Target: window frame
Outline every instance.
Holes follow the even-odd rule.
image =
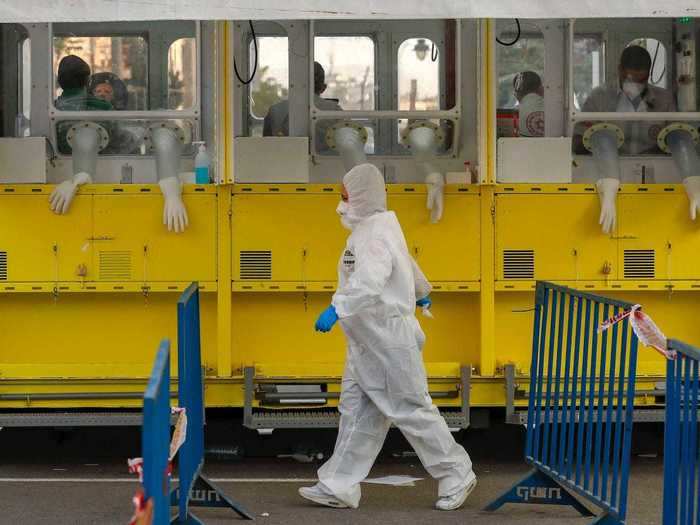
[[[455,28],[455,98],[456,102],[454,107],[448,110],[428,111],[402,111],[397,109],[385,110],[351,110],[335,111],[319,110],[313,103],[309,104],[309,122],[313,124],[316,120],[335,119],[350,119],[370,122],[374,120],[378,122],[375,137],[375,148],[380,147],[388,153],[371,154],[375,158],[405,158],[407,154],[400,154],[397,149],[397,131],[399,119],[432,119],[449,120],[453,122],[453,134],[451,147],[440,155],[455,157],[458,150],[460,130],[460,103],[462,96],[461,70],[462,66],[462,50],[460,44],[462,27],[458,19]],[[398,48],[397,41],[393,39],[395,35],[424,37],[427,31],[416,30],[412,31],[387,32],[392,38],[390,48],[392,52],[388,65],[395,68],[390,77],[391,99],[396,101],[397,94],[398,75],[396,71],[396,65]],[[310,56],[315,58],[315,36],[369,36],[361,31],[326,31],[316,32],[316,21],[311,19],[309,29],[309,42]],[[379,54],[375,59],[375,87],[385,88],[381,84],[380,66],[385,63],[381,57],[383,35],[372,31],[375,43],[375,54]],[[319,155],[316,146],[316,126],[311,125],[309,136],[312,155]],[[313,60],[309,60],[309,99],[313,101]],[[380,98],[376,97],[377,102],[376,106],[381,107]],[[444,54],[444,45],[438,50]],[[389,138],[384,138],[387,133]]]
[[[372,71],[375,88],[378,82],[378,63],[380,58],[379,45],[379,40],[376,33],[370,32],[365,33],[351,32],[346,32],[342,33],[336,32],[328,33],[315,34],[312,36],[314,43],[310,56],[314,59],[311,60],[312,74],[310,78],[310,105],[317,109],[314,103],[314,99],[313,64],[316,60],[315,51],[315,38],[340,38],[345,37],[350,38],[357,37],[370,39],[373,46],[373,63]],[[380,105],[377,98],[373,96],[374,104],[374,109],[366,110],[356,110],[359,111],[369,111],[367,112],[377,111],[377,107]]]
[[[587,112],[577,111],[573,103],[573,41],[576,34],[576,19],[569,19],[569,33],[567,41],[569,67],[567,73],[568,119],[567,136],[572,137],[577,122],[610,120],[619,121],[659,121],[668,120],[682,122],[692,122],[700,120],[700,111],[690,112],[637,112],[633,113],[627,112]],[[606,44],[606,77],[609,84],[611,80],[610,71],[614,67],[612,62],[608,63],[607,59],[610,53],[617,57],[622,51],[618,42],[630,42],[638,38],[653,38],[666,45],[667,53],[672,52],[673,46],[664,40],[663,32],[650,28],[645,26],[634,31],[619,31],[612,45]],[[604,29],[601,34],[610,34],[609,24],[620,19],[605,19]],[[673,17],[652,19],[651,22],[661,24],[668,22],[672,23]],[[600,19],[586,19],[587,24]],[[700,21],[700,16],[695,18]],[[581,33],[589,33],[585,30]],[[671,63],[675,60],[671,57]]]
[[[201,79],[202,71],[202,54],[201,21],[191,20],[184,20],[176,22],[194,24],[194,34],[196,49],[196,61],[194,85],[195,90],[194,105],[190,108],[180,110],[160,109],[113,111],[62,111],[55,108],[54,99],[56,77],[53,60],[54,44],[54,23],[48,24],[47,55],[48,78],[49,82],[48,92],[49,124],[49,136],[59,157],[66,158],[71,156],[58,152],[57,126],[60,122],[82,120],[98,121],[142,120],[146,121],[179,120],[192,122],[192,141],[200,140],[202,133],[201,111],[202,95]],[[150,36],[150,32],[133,31],[133,23],[110,22],[105,25],[106,29],[98,36],[117,36],[146,35]],[[174,37],[166,41],[155,39],[153,45],[162,45],[162,54],[167,68],[168,54],[171,45],[180,38],[193,37],[186,35],[171,35]],[[141,155],[122,153],[109,154],[108,158],[131,157],[153,157],[152,153]],[[148,83],[150,96],[150,81],[152,56],[150,52],[151,46],[150,38],[145,38],[149,51]],[[77,22],[90,29],[105,24]],[[82,33],[76,33],[80,36],[95,36],[93,30],[87,30]],[[70,22],[62,22],[58,25],[70,24]]]
[[[51,120],[75,120],[89,115],[91,120],[97,119],[104,120],[136,119],[173,118],[192,118],[199,120],[201,105],[201,77],[202,59],[201,22],[188,20],[181,22],[194,24],[195,29],[196,61],[194,87],[194,103],[192,107],[180,110],[162,109],[133,110],[123,111],[62,111],[55,108],[54,99],[56,76],[53,63],[54,39],[55,33],[54,28],[55,24],[49,24],[48,53],[50,59],[48,64],[50,81],[48,106]],[[134,25],[116,22],[105,25],[107,29],[115,28],[114,32],[106,30],[98,36],[143,36],[149,48],[147,84],[150,93],[150,77],[152,73],[151,66],[152,58],[150,50],[154,45],[163,45],[163,50],[162,56],[166,58],[163,63],[167,65],[168,52],[172,43],[182,38],[192,38],[192,36],[184,35],[178,35],[167,41],[151,41],[149,31],[119,31],[122,27],[126,28]],[[93,31],[86,31],[82,33],[76,33],[80,36],[96,36]]]
[[[360,32],[351,30],[343,32],[323,32],[316,35],[310,30],[310,37],[312,41],[310,56],[311,71],[309,81],[309,106],[312,111],[322,111],[315,105],[314,74],[314,63],[316,60],[315,50],[316,52],[315,42],[317,37],[321,38],[346,37],[350,38],[357,37],[369,38],[373,46],[373,66],[372,71],[375,89],[379,85],[378,68],[379,61],[381,56],[380,51],[380,42],[376,32]],[[360,125],[372,129],[374,151],[367,153],[367,155],[376,156],[377,148],[381,147],[378,143],[378,139],[382,134],[382,125],[381,121],[372,118],[360,117],[352,120],[357,121]],[[324,119],[317,119],[310,117],[310,147],[313,154],[322,157],[332,157],[328,151],[319,151],[316,135],[317,122]],[[348,111],[373,112],[378,111],[376,108],[381,105],[379,99],[373,95],[374,109],[368,110],[346,110]],[[346,109],[341,112],[345,113]]]

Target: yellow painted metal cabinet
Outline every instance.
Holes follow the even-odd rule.
[[[602,233],[598,224],[599,206],[596,194],[584,194],[524,192],[513,194],[499,194],[496,198],[496,279],[500,281],[532,279],[562,281],[591,280],[606,280],[605,268],[609,268],[608,279],[615,279],[617,275],[617,243],[612,237]]]
[[[190,193],[183,196],[189,219],[189,226],[184,233],[168,232],[162,221],[163,200],[160,193],[94,195],[94,273],[97,279],[104,281],[136,281],[141,282],[178,281],[216,281],[216,195],[212,193],[194,194]]]
[[[92,225],[92,195],[79,195],[74,198],[69,214],[56,216],[49,208],[48,191],[34,194],[30,193],[6,194],[0,195],[0,280],[17,283],[30,282],[79,281],[78,268],[84,266],[89,269],[92,253],[89,241]]]

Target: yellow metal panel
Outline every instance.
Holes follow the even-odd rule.
[[[292,195],[238,194],[233,197],[233,221],[232,225],[233,247],[232,272],[234,281],[240,280],[240,252],[245,251],[272,251],[272,281],[335,281],[337,277],[336,265],[348,233],[341,225],[335,210],[339,201],[339,194],[329,194]]]
[[[533,194],[496,195],[496,280],[505,280],[503,261],[504,250],[534,250],[535,266],[535,279],[570,281],[577,280],[606,280],[603,268],[607,262],[611,265],[611,273],[606,277],[613,280],[619,275],[616,240],[602,233],[598,224],[599,212],[598,196],[594,195],[544,194]]]
[[[4,326],[21,328],[0,330],[0,378],[17,377],[45,378],[50,377],[101,377],[105,378],[126,377],[148,377],[159,341],[167,337],[171,339],[173,351],[173,371],[177,371],[177,293],[147,294],[60,294],[56,298],[48,294],[0,294],[0,309]],[[207,369],[213,370],[216,362],[215,332],[216,314],[216,294],[201,294],[201,323],[203,362]]]
[[[345,357],[345,342],[339,325],[329,335],[315,332],[313,326],[320,312],[327,307],[331,299],[331,293],[233,293],[234,307],[232,317],[235,368],[263,363],[276,363],[292,370],[301,366],[309,375],[317,373],[322,374],[338,370]],[[431,320],[418,316],[427,338],[423,359],[427,362],[477,363],[478,358],[479,304],[477,295],[468,293],[436,293],[433,297],[434,302],[433,311],[435,318]]]
[[[189,228],[183,233],[168,232],[162,221],[163,200],[160,194],[149,193],[132,195],[94,195],[94,261],[91,270],[96,279],[110,281],[216,281],[216,196],[212,194],[187,194],[183,196],[189,219]]]
[[[657,279],[670,280],[679,279],[683,280],[700,279],[700,227],[690,219],[688,209],[688,199],[683,192],[662,194],[623,194],[618,197],[619,216],[620,252],[619,257],[622,265],[625,250],[655,250],[655,273]]]
[[[87,279],[92,278],[89,269],[91,261],[91,247],[88,240],[91,236],[92,195],[76,195],[69,212],[65,215],[56,215],[49,209],[48,194],[19,194],[15,195],[3,194],[0,197],[0,251],[7,251],[7,280],[11,282],[33,281],[79,281],[78,266],[85,265],[88,269]]]
[[[480,375],[485,376],[493,376],[495,372],[495,352],[496,348],[493,336],[496,327],[495,316],[494,261],[494,224],[495,200],[494,189],[493,185],[483,186],[480,205],[481,229],[480,227],[481,279],[480,308],[480,358],[478,363],[474,363]]]
[[[231,217],[232,197],[230,187],[226,185],[219,188],[218,203],[218,257],[217,274],[218,282],[223,284],[218,290],[217,299],[217,376],[222,377],[227,377],[231,375],[232,350],[231,343],[231,312],[232,306],[231,296],[228,284],[232,281],[231,264]]]
[[[436,224],[430,223],[428,210],[426,208],[426,195],[422,193],[389,194],[389,207],[396,212],[405,234],[408,247],[430,280],[435,282],[448,281],[478,281],[480,264],[479,209],[480,202],[478,195],[446,193],[444,202],[445,210],[442,220]]]
[[[233,280],[240,281],[240,255],[242,251],[272,251],[272,281],[314,282],[323,281],[335,282],[337,275],[336,263],[349,233],[343,229],[335,212],[338,202],[338,194],[331,192],[327,194],[235,194],[233,208]],[[431,224],[425,205],[425,194],[419,192],[389,193],[389,207],[397,213],[406,237],[409,249],[432,281],[479,281],[479,200],[476,194],[446,194],[445,199],[445,216],[439,224]]]

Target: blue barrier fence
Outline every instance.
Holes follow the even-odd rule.
[[[170,521],[170,508],[168,500],[170,490],[169,485],[168,462],[170,439],[170,395],[169,391],[170,375],[170,340],[163,340],[159,347],[153,369],[144,395],[143,406],[142,444],[144,496],[147,500],[152,498],[154,503],[153,520],[153,525],[167,525]]]
[[[195,524],[202,523],[190,512],[189,507],[229,507],[246,520],[255,518],[239,504],[230,499],[217,487],[201,474],[204,464],[204,433],[205,413],[201,355],[199,292],[198,283],[192,283],[183,293],[178,301],[178,387],[179,407],[185,408],[188,421],[186,439],[178,453],[178,464],[179,486],[171,495],[171,505],[178,506],[178,515],[172,523],[185,524]]]
[[[700,480],[698,451],[698,408],[700,365],[700,349],[691,346],[676,340],[668,340],[668,350],[676,352],[676,359],[667,361],[665,425],[664,438],[664,482],[663,525],[700,525]]]
[[[494,511],[506,503],[573,505],[582,515],[593,516],[591,512],[575,498],[574,494],[602,509],[603,514],[594,522],[600,524],[624,524],[626,516],[631,449],[638,340],[626,318],[602,332],[597,331],[602,322],[631,308],[630,304],[539,281],[536,290],[525,459],[535,470],[485,509]]]

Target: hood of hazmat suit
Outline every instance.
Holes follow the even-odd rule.
[[[338,288],[332,300],[347,340],[347,354],[339,409],[341,418],[334,454],[319,470],[320,488],[352,507],[357,507],[360,499],[360,483],[368,474],[381,448],[391,423],[398,427],[415,450],[427,471],[439,481],[440,497],[452,495],[473,481],[471,461],[465,450],[455,442],[444,420],[430,398],[422,354],[425,337],[415,316],[416,290],[427,296],[430,286],[410,254],[396,214],[386,209],[386,191],[381,172],[371,164],[362,164],[349,171],[343,181],[349,196],[342,218],[352,229],[338,264]]]

